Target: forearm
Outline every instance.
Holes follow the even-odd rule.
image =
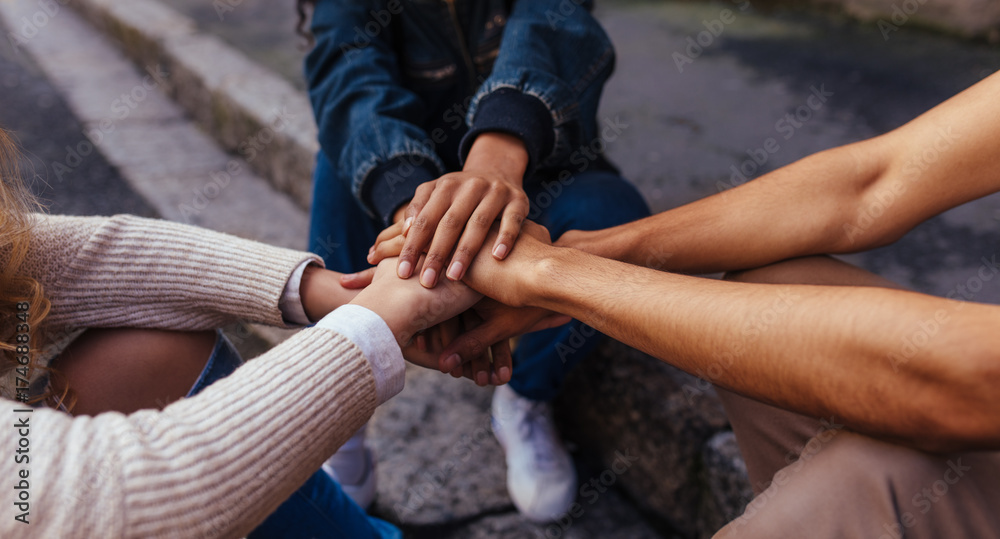
[[[173,535],[242,537],[301,485],[353,432],[369,419],[378,401],[371,362],[382,358],[365,358],[359,348],[335,332],[314,328],[303,331],[192,398],[180,400],[160,412],[147,410],[126,416],[112,413],[78,419],[45,408],[30,414],[31,436],[32,525],[0,525],[0,530],[25,529],[30,537],[58,536],[71,528],[82,536],[157,537]],[[16,475],[12,458],[1,470]]]
[[[279,326],[284,325],[279,302],[290,275],[302,261],[320,259],[314,255],[276,247],[188,225],[162,220],[120,215],[109,218],[41,216],[23,271],[42,282],[52,307],[46,322],[51,327],[136,327],[187,330],[213,329],[237,319]]]
[[[766,402],[817,417],[829,417],[858,431],[930,449],[1000,448],[1000,435],[995,427],[1000,416],[1000,403],[994,390],[998,381],[993,333],[1000,319],[995,307],[962,303],[902,291],[871,288],[763,285],[724,282],[662,273],[603,259],[572,250],[556,249],[541,265],[531,289],[539,292],[531,304],[570,315],[609,335],[723,387]]]
[[[851,200],[857,191],[877,177],[883,167],[876,140],[868,146],[852,145],[816,154],[751,182],[698,201],[631,223],[600,231],[568,234],[558,243],[604,257],[661,270],[685,273],[708,273],[752,268],[793,257],[834,252],[843,235],[842,226]]]
[[[996,160],[995,141],[1000,134],[1000,75],[994,75],[887,135],[815,154],[750,182],[705,199],[629,224],[595,233],[569,233],[562,243],[606,257],[665,270],[688,273],[714,272],[752,268],[790,258],[815,254],[857,252],[891,243],[923,221],[950,208],[1000,190],[1000,160]]]

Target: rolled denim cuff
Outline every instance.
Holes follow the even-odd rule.
[[[422,156],[403,155],[396,157],[372,170],[365,183],[366,192],[362,193],[362,199],[370,202],[378,217],[382,220],[383,226],[388,226],[392,224],[393,213],[412,198],[416,189],[420,184],[437,179],[441,174],[433,164],[429,165]],[[415,157],[425,161],[414,166]]]
[[[486,132],[500,132],[519,137],[525,145],[530,160],[525,173],[525,178],[533,177],[534,167],[552,153],[554,145],[554,124],[550,111],[540,99],[512,88],[503,87],[494,91],[480,100],[471,128],[463,138],[460,144],[460,159],[463,164],[477,136]]]

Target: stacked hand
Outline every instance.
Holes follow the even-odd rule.
[[[438,351],[434,365],[442,371],[456,375],[463,374],[480,384],[493,383],[495,373],[500,384],[510,381],[502,367],[510,365],[509,339],[522,334],[560,325],[569,321],[568,317],[542,309],[527,306],[533,295],[531,287],[527,285],[535,274],[535,266],[543,260],[551,246],[548,230],[538,225],[526,220],[515,252],[505,261],[498,260],[485,248],[475,255],[463,281],[477,291],[488,296],[477,303],[466,314],[473,322],[465,325],[461,334],[456,334],[454,323],[433,339],[434,347],[428,347],[426,352]],[[379,270],[403,245],[402,227],[390,227],[398,236],[383,239],[373,251],[371,259],[379,262]],[[352,289],[367,286],[375,273],[373,269],[361,273],[342,276],[341,283],[345,288]],[[488,245],[500,235],[500,226],[494,225],[485,237]],[[494,364],[491,372],[487,354],[490,349],[493,353]],[[444,281],[441,286],[455,286],[454,282]],[[429,359],[425,358],[423,363],[430,365]]]

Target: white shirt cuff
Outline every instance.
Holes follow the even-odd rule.
[[[338,308],[319,321],[315,326],[335,331],[348,338],[360,348],[369,362],[375,377],[377,404],[381,404],[397,394],[403,389],[405,381],[405,364],[402,352],[392,332],[384,320],[372,311],[359,305],[349,304]]]
[[[301,281],[305,268],[310,264],[316,262],[312,259],[307,259],[299,264],[288,279],[279,302],[279,308],[285,321],[290,324],[307,325],[311,323],[305,311],[302,301],[300,290]]]

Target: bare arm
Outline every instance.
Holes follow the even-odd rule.
[[[922,221],[958,205],[1000,190],[1000,99],[1000,74],[993,75],[907,124],[881,137],[821,152],[738,187],[643,220],[602,231],[567,233],[560,242],[601,256],[666,270],[689,273],[715,272],[750,268],[794,257],[816,254],[858,252],[893,242]]]
[[[732,283],[664,273],[604,259],[575,250],[550,247],[524,233],[509,261],[498,263],[481,254],[466,280],[476,290],[511,305],[531,305],[570,315],[619,340],[719,385],[751,397],[809,415],[834,418],[858,431],[931,450],[1000,448],[1000,396],[995,389],[1000,381],[1000,363],[997,359],[1000,308],[959,302],[904,291],[873,288]]]

